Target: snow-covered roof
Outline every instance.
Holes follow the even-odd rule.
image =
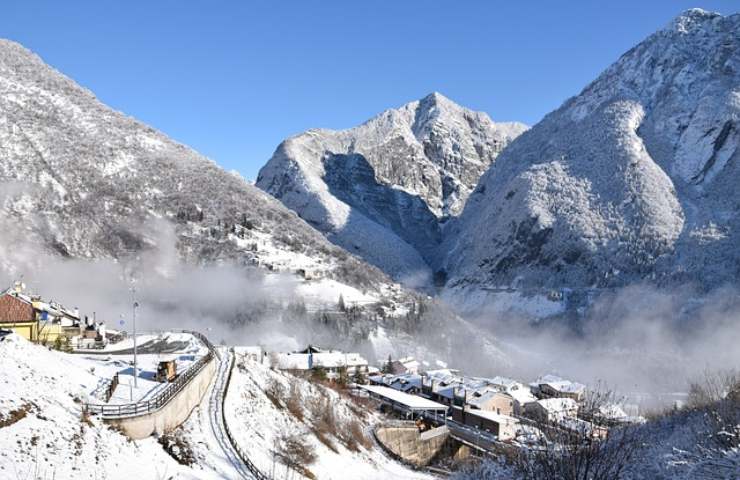
[[[480,407],[491,400],[497,396],[504,396],[509,397],[513,400],[509,394],[496,390],[488,390],[477,396],[468,397],[467,403],[472,406],[476,406]]]
[[[372,382],[385,385],[400,391],[407,391],[415,387],[422,387],[422,378],[419,374],[405,373],[406,374],[395,375],[391,374],[375,375],[370,376],[369,378]]]
[[[482,410],[466,410],[464,413],[477,416],[501,424],[515,424],[520,422],[516,418],[509,416],[496,413],[497,412]]]
[[[506,392],[514,398],[521,405],[537,401],[537,397],[534,396],[528,386],[521,384],[516,384],[506,389]]]
[[[619,404],[610,403],[610,404],[603,405],[599,406],[598,410],[598,415],[604,418],[612,420],[621,421],[628,421],[630,417]]]
[[[407,394],[391,388],[383,386],[361,385],[360,388],[400,404],[412,410],[442,410],[446,411],[448,407],[442,404],[418,396]]]
[[[585,392],[586,386],[582,384],[561,378],[555,375],[544,375],[535,381],[532,385],[534,386],[547,385],[551,388],[559,392],[580,394]]]
[[[407,370],[411,370],[418,369],[420,365],[420,362],[419,362],[412,357],[408,357],[407,359],[402,359],[399,361]]]
[[[33,308],[39,311],[46,312],[54,316],[59,317],[65,316],[79,321],[79,314],[53,301],[47,302],[43,300],[37,295],[30,295],[26,293],[19,292],[11,288],[0,294],[0,296],[7,294],[24,302],[33,306]]]
[[[579,408],[576,401],[570,398],[550,398],[546,399],[538,400],[537,403],[550,413],[560,413]]]
[[[513,379],[507,377],[499,376],[495,376],[487,380],[492,384],[501,386],[508,389],[516,384],[521,384]]]
[[[357,353],[346,353],[335,351],[330,352],[318,353],[311,354],[295,353],[282,353],[278,354],[278,365],[280,369],[297,370],[306,370],[317,367],[328,368],[367,366],[368,362],[362,356]],[[310,357],[312,357],[312,364],[310,364]]]

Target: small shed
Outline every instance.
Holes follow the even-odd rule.
[[[157,367],[157,371],[155,376],[155,380],[162,383],[169,382],[173,381],[177,376],[176,363],[176,358],[169,358],[160,361]]]

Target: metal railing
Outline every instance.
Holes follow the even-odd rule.
[[[256,480],[272,480],[272,478],[262,472],[251,462],[246,453],[239,445],[236,441],[225,419],[225,404],[226,394],[230,385],[235,359],[233,348],[229,350],[230,360],[230,364],[224,388],[220,394],[221,398],[221,410],[224,415],[223,422],[226,435],[229,442],[232,446],[242,462],[249,472],[253,475]]]
[[[114,405],[108,404],[93,404],[87,403],[83,405],[83,412],[88,414],[99,415],[106,419],[123,418],[144,415],[155,412],[162,408],[188,385],[193,378],[197,376],[204,367],[215,357],[220,359],[220,354],[212,343],[203,335],[198,332],[184,330],[180,333],[189,333],[202,342],[209,350],[207,354],[198,360],[182,374],[164,388],[155,394],[152,398],[135,403]]]
[[[452,438],[487,453],[491,453],[496,451],[496,447],[502,444],[495,435],[486,431],[463,424],[454,420],[448,419],[447,424],[448,430]]]

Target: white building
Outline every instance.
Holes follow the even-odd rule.
[[[277,353],[277,367],[282,370],[297,371],[295,372],[321,369],[325,370],[330,377],[337,375],[342,369],[346,369],[346,373],[351,376],[357,373],[367,374],[368,370],[368,361],[357,353],[348,353],[339,351],[322,349],[309,345],[307,348],[301,351],[290,353]]]
[[[546,422],[561,422],[566,419],[576,419],[578,411],[578,404],[571,398],[548,398],[527,404],[525,411],[528,416]]]
[[[582,384],[561,378],[555,375],[545,375],[530,384],[532,391],[538,396],[542,398],[550,398],[554,397],[565,398],[571,398],[577,401],[582,401],[586,391],[586,386]]]

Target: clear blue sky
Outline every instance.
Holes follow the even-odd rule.
[[[626,50],[688,8],[696,6],[726,14],[739,10],[737,1],[631,0],[605,1],[369,1],[201,1],[5,0],[0,7],[0,36],[21,42],[49,63],[94,92],[104,102],[159,129],[248,178],[253,178],[283,138],[312,127],[343,128],[354,126],[381,111],[438,91],[467,107],[488,112],[495,120],[517,120],[532,124],[581,89]]]

